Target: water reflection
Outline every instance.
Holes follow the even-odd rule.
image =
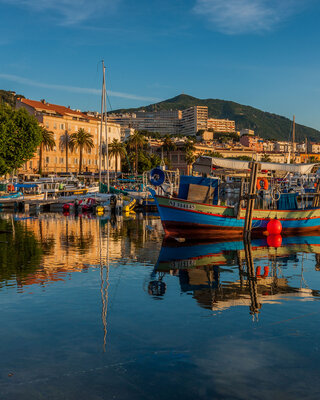
[[[107,255],[113,263],[120,262],[124,264],[133,260],[139,261],[152,260],[156,258],[153,242],[160,242],[162,237],[159,218],[154,216],[144,217],[139,216],[110,218],[108,217],[94,218],[90,215],[80,215],[76,217],[57,214],[43,214],[36,217],[30,217],[23,215],[3,215],[0,221],[0,281],[5,285],[15,279],[17,284],[20,288],[27,285],[38,284],[44,285],[49,283],[66,279],[72,271],[87,272],[90,267],[99,267],[105,264]]]
[[[267,239],[253,240],[250,244],[241,241],[206,243],[179,243],[175,241],[165,240],[163,244],[149,284],[149,294],[157,298],[164,296],[166,291],[165,275],[178,277],[180,288],[182,293],[192,294],[198,305],[204,308],[219,311],[238,306],[247,306],[251,315],[255,317],[260,313],[262,304],[271,303],[292,299],[312,300],[320,297],[320,291],[309,288],[304,276],[304,255],[315,253],[315,270],[319,270],[320,252],[320,236],[308,236],[307,237],[283,238],[280,247],[269,247]],[[283,268],[289,264],[298,263],[294,271],[283,272]]]
[[[50,214],[31,219],[25,216],[4,215],[0,223],[0,299],[2,306],[0,377],[1,399],[105,399],[113,398],[134,400],[171,398],[196,399],[221,398],[231,399],[318,398],[319,352],[318,348],[320,315],[318,302],[320,285],[320,237],[282,238],[281,246],[279,241],[255,240],[247,247],[241,242],[192,243],[162,242],[162,231],[158,217],[148,216],[123,217],[111,220],[107,217],[93,218],[83,215],[76,217]],[[275,386],[279,395],[274,395]]]
[[[26,280],[28,276],[32,275],[37,269],[45,252],[50,250],[51,242],[47,242],[47,245],[43,247],[37,239],[35,234],[27,228],[24,224],[17,222],[16,223],[12,217],[8,220],[4,220],[0,219],[0,288],[4,285],[11,285],[14,279],[19,288],[22,286]]]

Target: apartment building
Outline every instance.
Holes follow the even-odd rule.
[[[141,110],[135,113],[115,114],[109,114],[108,119],[109,120],[114,122],[120,124],[122,128],[132,128],[138,130],[145,130],[151,132],[155,132],[159,133],[163,136],[169,134],[180,134],[182,112],[179,110],[162,110],[149,112],[147,111]]]
[[[243,135],[240,139],[240,142],[242,145],[251,149],[258,152],[262,152],[263,150],[263,139],[256,137],[247,135]]]
[[[63,137],[66,133],[71,134],[82,128],[93,136],[94,149],[83,149],[83,159],[82,170],[88,172],[98,172],[98,165],[101,122],[99,118],[82,113],[80,110],[73,110],[69,107],[59,105],[51,104],[43,100],[37,101],[22,98],[17,100],[16,108],[25,108],[30,114],[34,115],[42,126],[52,132],[56,145],[52,150],[48,148],[43,149],[42,169],[43,173],[60,173],[66,171],[66,151],[63,142]],[[39,169],[39,157],[40,151],[38,150],[34,157],[25,164],[18,172],[28,174],[35,174]],[[68,172],[78,172],[79,168],[79,148],[68,152]],[[121,140],[121,132],[120,125],[113,122],[108,122],[107,126],[108,132],[108,142],[111,143],[113,139]],[[115,157],[111,157],[109,163],[109,167],[111,171],[115,170]],[[102,135],[104,143],[106,136],[105,127],[103,130]],[[118,160],[118,168],[120,164],[120,160]]]
[[[208,107],[204,106],[195,106],[186,109],[182,111],[181,132],[184,136],[194,135],[200,130],[207,130],[208,112]]]
[[[207,121],[207,129],[213,129],[214,132],[233,133],[235,132],[235,121],[230,120],[226,119],[220,119],[208,118]]]
[[[308,142],[307,147],[307,151],[308,153],[312,153],[316,154],[320,153],[320,143]]]

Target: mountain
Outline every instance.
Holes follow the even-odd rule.
[[[120,109],[112,112],[134,112],[140,110],[150,111],[159,110],[182,110],[195,105],[203,106],[207,106],[209,117],[233,120],[236,122],[236,128],[239,130],[243,128],[253,129],[256,134],[266,139],[285,140],[289,140],[292,129],[292,121],[285,117],[273,113],[265,112],[253,107],[239,104],[234,102],[216,99],[199,99],[185,94],[181,94],[173,98],[154,104],[149,105],[144,107],[127,109]],[[310,140],[315,141],[320,141],[320,131],[303,125],[296,124],[296,141],[304,141],[306,137]]]
[[[23,98],[25,97],[22,95],[17,95],[15,92],[3,90],[0,90],[0,104],[7,104],[13,107],[15,106],[16,102],[16,100],[18,97]]]

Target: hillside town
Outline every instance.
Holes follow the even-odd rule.
[[[118,145],[127,143],[137,134],[144,138],[136,149],[153,157],[153,163],[157,164],[160,160],[169,167],[174,170],[178,169],[181,174],[190,173],[192,164],[199,155],[209,155],[219,157],[247,160],[268,161],[282,163],[304,163],[320,161],[320,143],[306,142],[299,143],[294,140],[294,133],[288,131],[291,141],[266,140],[256,135],[253,129],[244,129],[238,130],[235,121],[224,119],[208,118],[208,106],[194,106],[183,110],[157,110],[149,112],[143,110],[132,113],[109,113],[106,121],[109,152],[109,168],[111,172],[117,172],[123,170],[121,163],[135,162],[132,158],[134,150],[127,157]],[[98,172],[101,124],[100,114],[96,112],[84,112],[61,105],[52,104],[44,100],[38,101],[20,98],[16,101],[16,109],[24,108],[35,117],[43,128],[52,134],[53,145],[43,145],[40,157],[40,146],[34,157],[25,163],[17,173],[29,178],[41,171],[42,175],[55,174],[59,175],[66,172],[94,174]],[[84,149],[81,162],[81,167],[79,171],[80,156],[78,148],[68,150],[68,137],[81,128],[92,137],[93,147]],[[103,124],[102,139],[102,152],[106,145],[106,132]],[[156,166],[147,164],[144,168],[138,160],[137,172],[141,172],[149,167]],[[102,157],[102,169],[106,169],[106,157]],[[126,171],[130,173],[131,165],[127,166]]]

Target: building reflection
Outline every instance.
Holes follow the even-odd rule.
[[[42,285],[67,279],[71,272],[77,271],[86,273],[90,267],[98,268],[100,264],[100,254],[107,255],[111,263],[125,263],[142,260],[154,262],[162,237],[159,218],[151,216],[142,218],[138,215],[127,216],[118,216],[112,219],[108,216],[96,218],[91,215],[67,216],[47,213],[32,217],[21,215],[3,215],[0,228],[4,232],[0,238],[3,249],[0,256],[0,281],[15,280],[17,285],[22,288],[27,285],[37,284]],[[16,238],[12,235],[12,226],[15,226]]]
[[[165,295],[166,289],[165,275],[176,276],[179,280],[180,289],[182,293],[191,293],[199,306],[215,311],[219,311],[238,306],[245,306],[249,308],[249,312],[255,317],[259,314],[263,304],[276,302],[290,298],[296,298],[311,299],[315,297],[320,297],[320,292],[303,286],[295,287],[289,285],[290,277],[284,277],[282,273],[282,266],[293,261],[297,261],[297,253],[314,253],[316,260],[315,270],[318,270],[320,250],[320,237],[283,238],[282,247],[276,248],[268,247],[266,239],[255,240],[247,245],[243,242],[189,243],[179,243],[171,241],[164,241],[148,287],[149,294],[159,298]],[[301,275],[303,274],[303,263],[300,263]]]

